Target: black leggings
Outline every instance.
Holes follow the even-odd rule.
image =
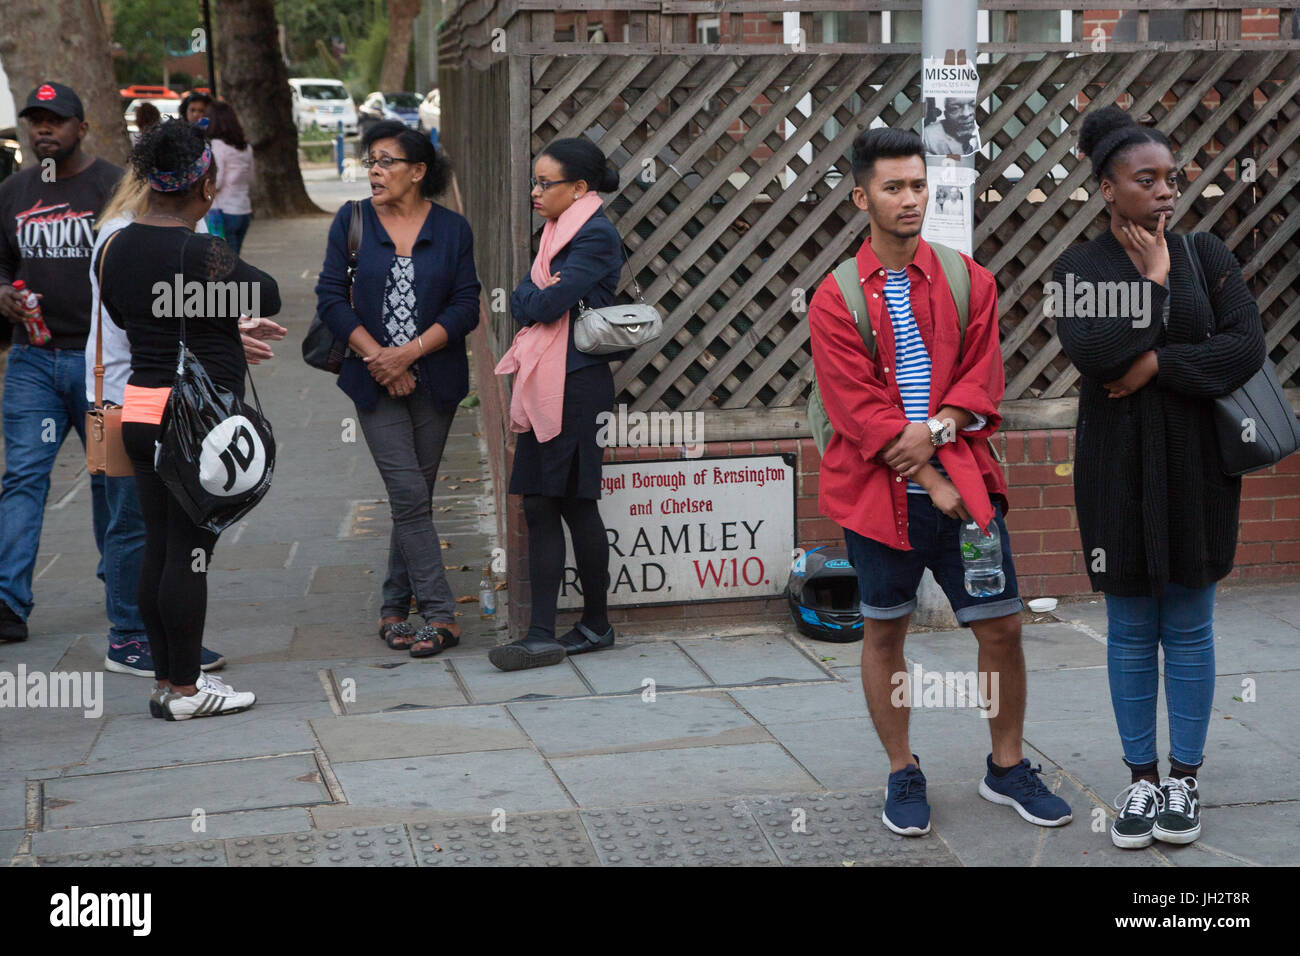
[[[123,442],[133,465],[146,532],[145,547],[138,588],[139,608],[151,646],[157,679],[180,685],[195,684],[200,673],[200,656],[207,604],[207,572],[218,535],[195,525],[154,471],[154,446],[161,433],[161,426],[130,422],[122,425]]]
[[[525,495],[522,500],[528,529],[532,603],[529,637],[554,637],[558,597],[564,571],[565,547],[561,518],[569,527],[584,604],[581,623],[599,635],[608,631],[607,600],[609,547],[604,525],[595,499]]]

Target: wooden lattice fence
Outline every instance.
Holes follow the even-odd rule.
[[[525,273],[539,226],[527,216],[526,183],[533,157],[554,137],[590,136],[622,172],[620,190],[606,199],[645,295],[664,314],[666,334],[657,347],[638,351],[615,375],[624,400],[639,409],[706,410],[718,431],[758,438],[799,434],[812,370],[804,305],[818,281],[862,240],[867,218],[850,203],[849,144],[872,120],[915,129],[922,116],[918,50],[885,44],[808,44],[807,53],[690,45],[668,15],[721,4],[611,0],[579,6],[643,11],[632,43],[608,43],[609,50],[553,42],[553,14],[481,1],[462,5],[444,35],[442,86],[447,145],[458,162],[485,286],[509,289]],[[1036,425],[1061,424],[1078,381],[1042,308],[1042,289],[1061,250],[1104,229],[1103,203],[1075,152],[1079,117],[1087,106],[1119,102],[1168,133],[1189,173],[1176,207],[1175,230],[1213,230],[1235,251],[1258,299],[1272,358],[1286,384],[1300,384],[1300,41],[1284,39],[1235,44],[1214,31],[1179,43],[1139,43],[1094,53],[1087,44],[990,44],[991,62],[981,67],[979,124],[992,156],[977,156],[975,258],[997,276],[1008,405],[1055,410],[1057,421],[1032,419]],[[514,330],[507,314],[493,312],[492,345],[499,355]],[[501,24],[506,53],[489,56],[493,25]],[[727,3],[758,12],[791,4]],[[1229,26],[1218,9],[1204,23]]]

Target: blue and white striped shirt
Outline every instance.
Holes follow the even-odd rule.
[[[884,295],[895,339],[895,379],[903,402],[905,415],[909,422],[925,422],[931,417],[929,409],[931,376],[931,361],[913,315],[910,299],[911,284],[907,271],[886,270]],[[910,479],[906,487],[909,493],[928,493],[918,484]],[[937,456],[930,461],[942,474],[946,474],[938,463]]]

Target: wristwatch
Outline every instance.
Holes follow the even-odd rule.
[[[940,419],[932,417],[925,422],[930,431],[930,437],[932,446],[937,447],[945,443],[945,425]]]

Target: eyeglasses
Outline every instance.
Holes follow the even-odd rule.
[[[552,186],[564,183],[571,183],[579,181],[574,179],[557,180],[553,181],[539,180],[535,178],[529,178],[531,188],[535,189],[540,187],[544,192]]]
[[[367,170],[377,165],[386,170],[391,168],[396,163],[412,163],[413,161],[405,158],[385,156],[379,159],[374,159],[368,158],[361,160],[361,165]]]

